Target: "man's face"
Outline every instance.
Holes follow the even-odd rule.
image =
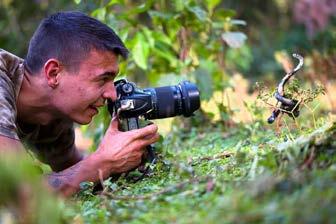
[[[81,61],[78,71],[71,71],[63,70],[59,82],[56,95],[54,98],[54,103],[61,114],[67,118],[81,124],[87,124],[91,122],[93,116],[98,113],[98,108],[104,105],[106,99],[116,100],[116,93],[113,81],[119,71],[118,64],[118,57],[113,53],[106,51],[99,51],[91,50],[90,55]]]

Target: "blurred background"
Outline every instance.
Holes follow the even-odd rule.
[[[40,20],[54,12],[62,10],[78,10],[86,13],[109,25],[117,32],[131,52],[129,60],[122,62],[119,78],[126,77],[142,88],[150,86],[176,85],[179,81],[187,79],[197,83],[201,91],[202,108],[191,121],[179,120],[178,124],[184,128],[204,126],[204,121],[209,127],[221,125],[224,129],[241,122],[254,122],[258,113],[265,120],[272,110],[273,102],[260,101],[260,88],[272,92],[281,78],[297,64],[290,55],[297,52],[305,57],[304,68],[296,75],[300,88],[313,89],[317,86],[323,86],[325,94],[320,94],[311,109],[325,114],[336,110],[335,82],[336,54],[336,0],[251,0],[247,1],[239,0],[206,0],[166,1],[140,0],[136,1],[120,0],[83,1],[79,0],[69,1],[62,0],[58,1],[42,0],[27,1],[13,0],[0,0],[0,47],[24,58],[29,41]],[[77,128],[78,144],[86,148],[94,148],[101,137],[109,121],[109,114],[104,109],[95,119],[91,125]],[[163,134],[169,132],[176,118],[157,121]]]

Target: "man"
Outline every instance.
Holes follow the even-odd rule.
[[[5,51],[0,49],[0,138],[1,152],[5,153],[9,150],[26,148],[32,150],[40,160],[50,165],[54,173],[47,177],[49,184],[64,195],[68,196],[79,190],[79,184],[84,181],[97,182],[101,176],[106,179],[110,174],[125,172],[134,168],[140,164],[142,155],[146,146],[157,141],[159,137],[156,124],[151,125],[141,129],[125,132],[119,132],[117,119],[111,121],[110,125],[96,151],[87,157],[83,158],[74,144],[74,137],[73,122],[87,125],[98,112],[98,107],[104,106],[106,99],[116,100],[116,94],[113,81],[118,73],[118,56],[127,57],[128,52],[121,40],[108,26],[79,12],[61,12],[53,15],[43,20],[35,32],[30,42],[28,51],[25,61]]]

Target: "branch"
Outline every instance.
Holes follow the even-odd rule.
[[[204,161],[210,161],[220,159],[231,157],[234,154],[231,152],[223,152],[225,153],[221,153],[213,156],[207,156],[199,158],[195,161],[196,160],[189,162],[189,166],[190,165],[194,166]]]

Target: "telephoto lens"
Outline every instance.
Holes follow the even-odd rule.
[[[141,116],[147,119],[158,119],[172,117],[180,115],[187,117],[191,116],[200,106],[200,93],[196,85],[188,81],[183,81],[176,85],[153,88],[139,89],[133,82],[129,82],[125,79],[122,79],[115,82],[115,85],[118,98],[114,103],[110,99],[108,102],[108,108],[111,115],[116,111],[120,118],[135,118]]]
[[[170,86],[166,86],[154,88],[149,88],[142,90],[145,92],[150,92],[152,97],[152,105],[153,109],[149,112],[144,115],[146,119],[157,119],[177,116],[180,115],[187,117],[191,116],[200,106],[200,93],[196,85],[188,81],[184,81],[176,85]]]

